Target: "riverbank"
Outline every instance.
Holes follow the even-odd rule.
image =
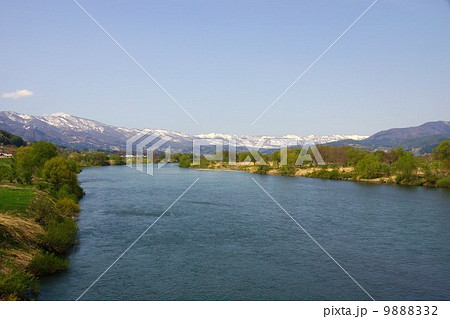
[[[75,202],[69,199],[56,199],[48,193],[33,187],[17,185],[0,185],[0,300],[32,300],[37,297],[39,290],[39,277],[65,270],[69,267],[65,254],[74,242],[77,231],[76,218],[79,212],[79,207]]]
[[[265,154],[255,151],[249,151],[238,153],[234,156],[233,165],[230,164],[230,154],[225,150],[222,155],[222,160],[211,160],[204,156],[200,156],[199,161],[193,166],[193,154],[183,154],[177,157],[180,167],[187,168],[193,167],[205,169],[243,171],[259,174],[290,176],[296,176],[327,179],[355,181],[382,184],[398,184],[405,185],[450,188],[450,141],[444,140],[434,149],[432,154],[416,155],[399,147],[394,149],[385,150],[369,150],[347,146],[317,145],[315,151],[309,150],[304,155],[299,147]]]
[[[355,173],[355,168],[347,166],[327,165],[323,166],[293,167],[286,168],[280,167],[274,167],[270,165],[264,166],[263,168],[259,165],[251,163],[249,164],[236,163],[236,165],[230,166],[225,163],[220,162],[218,163],[210,163],[207,169],[193,166],[189,167],[199,170],[214,170],[240,172],[245,172],[254,174],[287,176],[292,177],[300,177],[315,178],[335,180],[340,180],[378,184],[397,184],[411,186],[435,187],[450,188],[449,182],[441,184],[435,183],[432,184],[428,182],[424,173],[419,175],[413,180],[399,180],[399,175],[392,175],[373,178],[363,178]]]
[[[80,171],[75,162],[62,155],[58,155],[57,149],[52,143],[38,142],[33,145],[19,148],[14,155],[14,159],[0,160],[0,300],[36,300],[39,290],[39,277],[65,270],[70,266],[65,254],[74,243],[78,228],[76,222],[79,211],[78,201],[84,194],[79,184],[77,175]]]

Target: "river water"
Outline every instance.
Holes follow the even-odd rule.
[[[450,190],[432,189],[290,177],[257,175],[239,172],[207,171],[180,168],[175,165],[168,165],[150,176],[124,166],[85,168],[79,177],[86,194],[80,203],[82,208],[79,220],[79,243],[69,253],[70,270],[42,279],[39,300],[75,300],[198,178],[195,184],[83,296],[80,300],[370,300],[369,293],[375,300],[450,300]],[[362,290],[316,243],[321,245],[367,292]],[[286,211],[284,212],[255,182],[259,183]],[[287,211],[317,242],[313,241],[291,218]]]

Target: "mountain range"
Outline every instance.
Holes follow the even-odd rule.
[[[313,135],[302,137],[294,135],[278,136],[258,136],[223,134],[214,133],[193,135],[178,132],[159,129],[147,129],[148,134],[156,133],[161,137],[170,140],[163,147],[170,146],[173,152],[192,152],[192,139],[197,138],[203,139],[203,143],[211,146],[217,144],[217,139],[238,140],[238,149],[244,147],[243,140],[257,141],[264,137],[265,142],[261,149],[270,150],[279,148],[280,144],[279,138],[294,140],[300,145],[307,140],[313,140],[316,144],[339,145],[348,145],[372,149],[380,149],[400,147],[420,153],[428,153],[443,140],[450,139],[450,121],[437,121],[435,122],[428,122],[419,126],[403,128],[395,128],[379,132],[371,136],[351,135],[335,135],[319,136]],[[29,141],[46,140],[61,146],[70,147],[77,149],[100,150],[112,151],[125,150],[127,140],[140,133],[142,129],[118,127],[64,113],[58,113],[42,116],[35,116],[9,111],[0,111],[0,130],[8,131]]]
[[[0,111],[0,129],[7,131],[20,136],[29,141],[46,140],[61,146],[72,147],[77,149],[102,150],[112,151],[125,149],[127,140],[142,131],[141,129],[118,127],[109,125],[93,120],[83,118],[63,113],[59,113],[43,116],[35,116],[8,111]],[[261,148],[266,149],[274,149],[279,148],[279,142],[275,141],[280,138],[296,140],[301,144],[304,140],[313,140],[316,144],[321,144],[350,139],[358,141],[367,138],[367,136],[351,135],[344,135],[312,136],[301,137],[293,135],[281,136],[242,136],[216,133],[192,135],[178,132],[156,129],[147,129],[149,134],[156,133],[160,136],[171,140],[164,147],[170,146],[173,152],[190,152],[192,148],[192,139],[201,138],[206,145],[214,145],[218,142],[213,139],[234,139],[238,141],[238,148],[243,146],[242,139],[247,139],[253,141],[263,138],[267,141]]]
[[[382,149],[402,147],[406,150],[412,151],[419,154],[431,153],[433,148],[439,145],[440,142],[444,140],[450,140],[450,121],[436,121],[432,122],[428,122],[418,126],[403,128],[394,128],[382,131],[379,132],[365,139],[355,140],[349,139],[345,139],[328,143],[330,145],[349,145],[362,147],[370,149]]]

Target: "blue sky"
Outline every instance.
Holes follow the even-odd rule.
[[[22,89],[33,91],[33,96],[14,99],[0,97],[0,110],[10,110],[37,115],[64,112],[120,126],[160,128],[190,133],[283,134],[353,134],[369,135],[383,129],[416,125],[435,120],[450,120],[450,2],[446,0],[379,0],[355,26],[277,103],[252,127],[253,122],[374,0],[308,1],[99,1],[78,0],[80,4],[134,56],[200,123],[200,128],[72,1],[17,1],[0,1],[0,94]]]

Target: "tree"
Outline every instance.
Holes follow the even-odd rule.
[[[346,161],[348,165],[353,166],[354,166],[361,160],[365,157],[367,153],[365,150],[357,148],[351,148],[346,151],[346,157],[347,161]]]
[[[414,171],[416,170],[417,166],[413,153],[409,152],[401,152],[397,160],[393,165],[394,170],[398,173],[396,180],[398,182],[403,181],[401,180],[409,181],[412,179]]]
[[[247,157],[249,158],[251,162],[255,163],[256,161],[253,155],[249,152],[242,152],[237,154],[237,158],[238,162],[244,162],[247,158]]]
[[[85,152],[84,154],[83,152],[85,163],[90,166],[105,166],[109,165],[108,158],[107,154],[104,152]]]
[[[442,141],[437,147],[433,149],[433,154],[436,160],[450,160],[450,140],[444,140],[446,141]]]
[[[296,148],[290,149],[288,147],[287,152],[287,165],[294,168],[290,170],[293,171],[295,170],[295,166],[298,158],[300,154],[301,150],[300,148]]]
[[[189,168],[191,166],[192,162],[192,154],[181,154],[178,158],[179,167],[185,168]]]
[[[373,153],[365,155],[362,159],[358,161],[354,169],[355,174],[362,178],[371,179],[380,177],[383,175],[381,162],[379,156]]]
[[[112,154],[109,156],[109,160],[111,161],[113,165],[125,165],[125,161],[123,157],[120,155],[116,153],[117,154]]]
[[[270,159],[268,156],[264,155],[262,156],[265,161],[268,163],[269,159],[273,161],[275,166],[275,167],[279,167],[282,161],[287,161],[287,165],[294,167],[301,150],[298,148],[292,148],[294,149],[287,148],[287,156],[286,160],[284,157],[282,160],[282,155],[280,151],[276,151],[271,154]],[[286,162],[282,164],[286,165]]]
[[[444,169],[450,169],[450,140],[445,140],[440,143],[440,145],[433,149],[433,155],[434,159],[435,159],[442,162],[444,167]]]
[[[20,147],[15,153],[14,156],[15,168],[17,173],[18,179],[22,182],[30,184],[34,175],[39,176],[45,162],[54,157],[57,156],[57,148],[53,144],[49,142],[45,142],[41,141],[36,143],[31,146]]]
[[[279,167],[280,162],[281,158],[280,155],[280,151],[276,151],[271,154],[271,159],[275,166],[275,167]]]
[[[390,165],[397,161],[399,157],[400,156],[405,153],[403,149],[404,148],[399,147],[398,148],[389,150],[384,157],[384,161]]]
[[[27,146],[28,147],[20,147],[14,154],[14,165],[16,170],[17,176],[19,181],[23,183],[30,184],[32,180],[33,175],[36,164],[34,155],[32,151],[32,148]]]
[[[78,183],[77,176],[77,171],[76,166],[71,160],[61,157],[55,157],[46,162],[42,171],[42,176],[45,182],[49,183],[51,191],[55,193],[57,197],[61,198],[66,197],[70,197],[76,199],[74,200],[81,198],[82,194],[82,191]]]
[[[54,157],[57,156],[57,149],[55,145],[50,142],[47,142],[41,141],[32,145],[32,152],[34,157],[36,168],[40,169],[41,168],[43,167],[45,162]]]
[[[347,151],[351,148],[348,146],[334,146],[322,145],[318,145],[317,148],[321,155],[323,159],[326,163],[341,165],[345,165],[347,162]]]

